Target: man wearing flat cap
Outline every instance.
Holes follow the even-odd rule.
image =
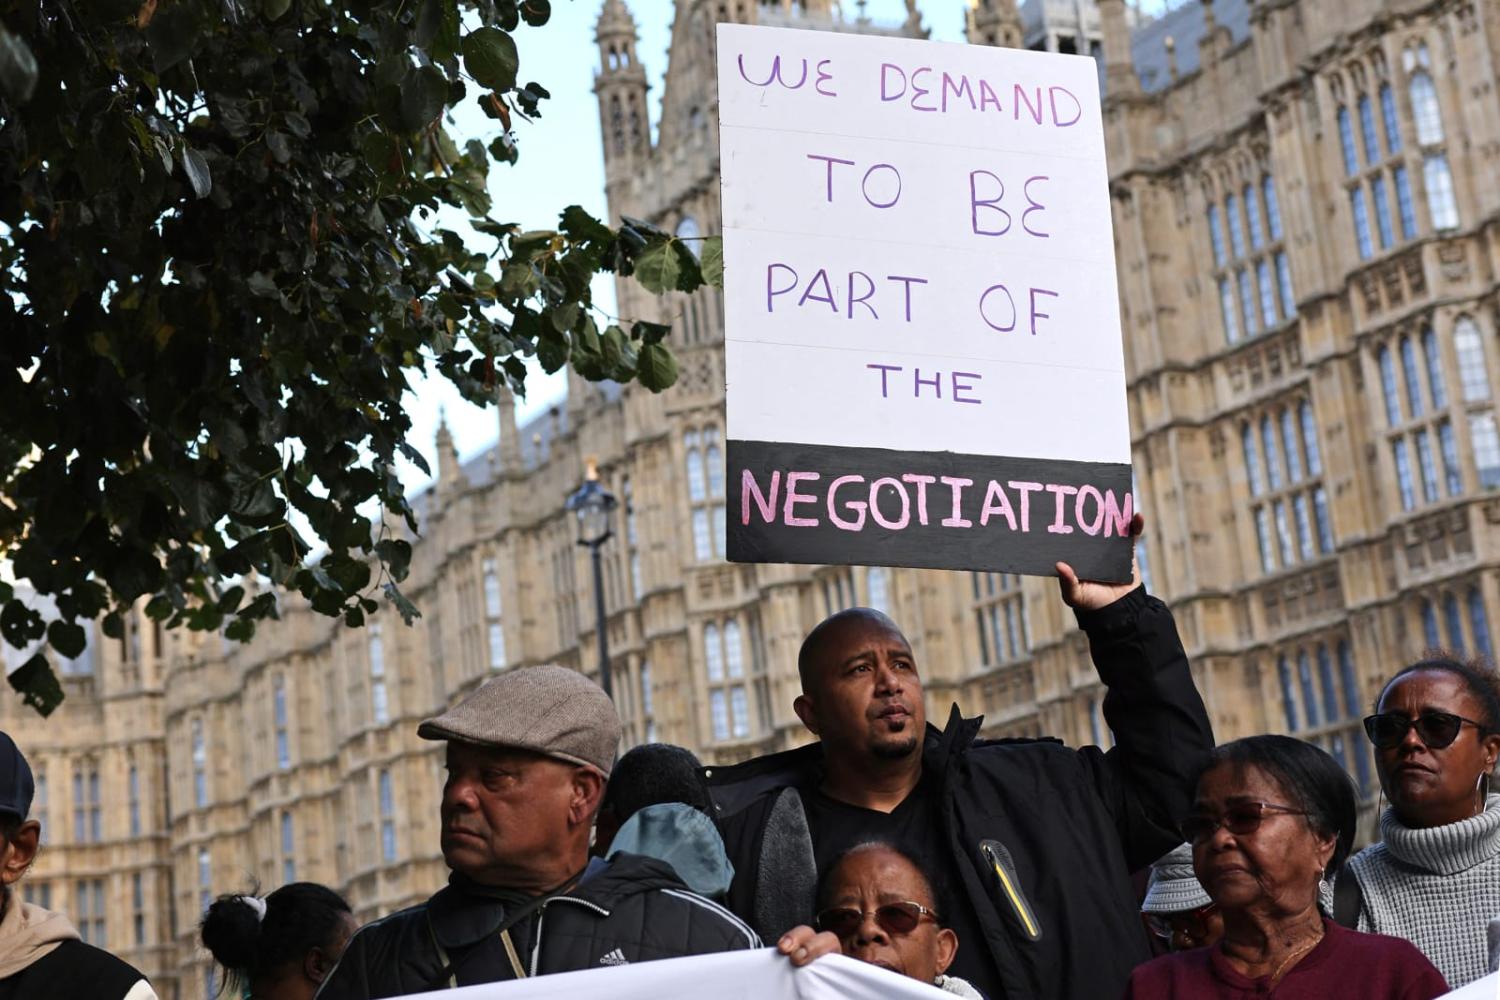
[[[448,712],[419,725],[420,738],[446,741],[447,778],[441,798],[441,849],[452,874],[448,885],[426,902],[380,920],[358,931],[317,995],[320,1000],[362,1000],[567,971],[761,946],[755,933],[725,909],[690,892],[668,864],[638,855],[619,852],[606,861],[588,858],[589,836],[621,735],[615,707],[599,687],[575,671],[559,666],[514,669],[487,682]]]
[[[85,943],[66,916],[23,901],[14,888],[30,867],[39,849],[40,823],[27,818],[35,789],[33,775],[25,758],[8,733],[0,732],[0,998],[11,1000],[156,1000],[156,993],[138,970],[107,952]]]

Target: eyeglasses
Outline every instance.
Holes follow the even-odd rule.
[[[939,918],[934,910],[912,901],[903,901],[880,905],[873,911],[876,923],[888,934],[898,936],[912,933],[925,918],[937,922]],[[816,922],[819,929],[830,932],[841,938],[853,935],[861,925],[867,912],[854,907],[835,907],[817,913]]]
[[[1451,713],[1439,712],[1424,712],[1415,720],[1398,713],[1382,713],[1369,716],[1362,721],[1369,740],[1379,749],[1392,749],[1404,742],[1408,732],[1415,728],[1420,740],[1428,749],[1442,749],[1451,745],[1457,738],[1464,724],[1472,725],[1482,733],[1487,729],[1484,724]]]
[[[1222,816],[1193,815],[1182,821],[1179,828],[1185,840],[1195,844],[1210,839],[1221,826],[1236,835],[1249,835],[1256,831],[1268,814],[1308,815],[1306,811],[1286,806],[1256,801],[1235,803],[1226,808]]]
[[[1178,929],[1183,929],[1187,936],[1195,938],[1202,937],[1205,929],[1202,922],[1218,909],[1217,904],[1211,902],[1193,910],[1175,913],[1142,913],[1143,918],[1149,931],[1158,937],[1170,941]]]

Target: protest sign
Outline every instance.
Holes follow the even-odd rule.
[[[738,561],[878,564],[1050,574],[1059,558],[1093,580],[1128,580],[1132,507],[1129,430],[1097,65],[1091,58],[873,36],[719,24],[718,53],[725,272],[729,558]]]
[[[893,972],[839,955],[828,955],[798,969],[772,948],[632,963],[416,995],[427,1000],[659,1000],[664,997],[710,997],[719,1000],[938,1000],[952,995]]]

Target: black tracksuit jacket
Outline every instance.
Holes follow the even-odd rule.
[[[532,945],[519,953],[528,976],[578,970],[682,956],[761,947],[754,932],[726,909],[690,892],[667,863],[643,856],[619,853],[606,862],[594,861],[575,889],[552,896],[530,916]],[[497,934],[506,914],[506,903],[462,876],[454,875],[449,885],[425,902],[365,926],[352,937],[340,961],[318,992],[318,1000],[365,1000],[516,978]],[[455,975],[440,978],[445,966],[457,962]]]
[[[954,862],[962,885],[950,887],[969,901],[984,931],[984,941],[960,941],[960,948],[987,948],[999,979],[975,984],[993,1000],[1112,1000],[1122,995],[1132,968],[1151,957],[1130,876],[1181,842],[1176,826],[1190,808],[1193,780],[1213,744],[1210,724],[1168,608],[1139,588],[1105,608],[1077,615],[1107,693],[1102,710],[1117,743],[1112,749],[1069,749],[1056,740],[976,740],[982,719],[962,720],[956,706],[943,732],[929,726],[923,753],[924,778],[940,791],[933,821]],[[807,822],[796,790],[816,787],[822,776],[821,746],[814,744],[729,767],[704,770],[736,875],[728,903],[768,941],[812,917],[817,879]]]

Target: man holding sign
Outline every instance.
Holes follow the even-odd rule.
[[[982,741],[955,709],[943,731],[927,726],[919,671],[910,646],[893,621],[865,608],[835,614],[808,635],[799,658],[803,690],[794,707],[821,743],[709,773],[736,875],[729,902],[769,940],[810,919],[817,880],[832,856],[874,835],[940,861],[953,898],[938,904],[961,941],[951,970],[996,999],[1118,997],[1134,965],[1150,956],[1128,877],[1177,843],[1194,771],[1213,738],[1169,612],[1130,578],[1135,517],[1130,474],[1130,437],[1097,64],[1089,58],[858,35],[718,25],[718,55],[725,282],[729,494],[727,552],[733,561],[868,564],[1060,575],[1108,692],[1103,708],[1118,746],[1070,751],[1054,741]]]
[[[813,629],[798,656],[803,690],[794,708],[821,742],[728,768],[709,768],[708,777],[736,875],[729,902],[768,942],[812,920],[816,887],[828,864],[851,846],[875,838],[890,840],[932,860],[949,894],[937,906],[960,943],[949,972],[971,982],[993,1000],[1094,1000],[1121,995],[1132,968],[1151,957],[1129,876],[1181,841],[1175,824],[1189,809],[1192,778],[1214,740],[1169,611],[1140,586],[1081,582],[1062,564],[1062,592],[1089,638],[1095,664],[1109,689],[1103,711],[1118,744],[1106,753],[1095,746],[1072,751],[1055,740],[979,740],[980,719],[962,719],[955,705],[943,732],[927,725],[920,672],[907,640],[888,617],[865,608],[840,612]]]

